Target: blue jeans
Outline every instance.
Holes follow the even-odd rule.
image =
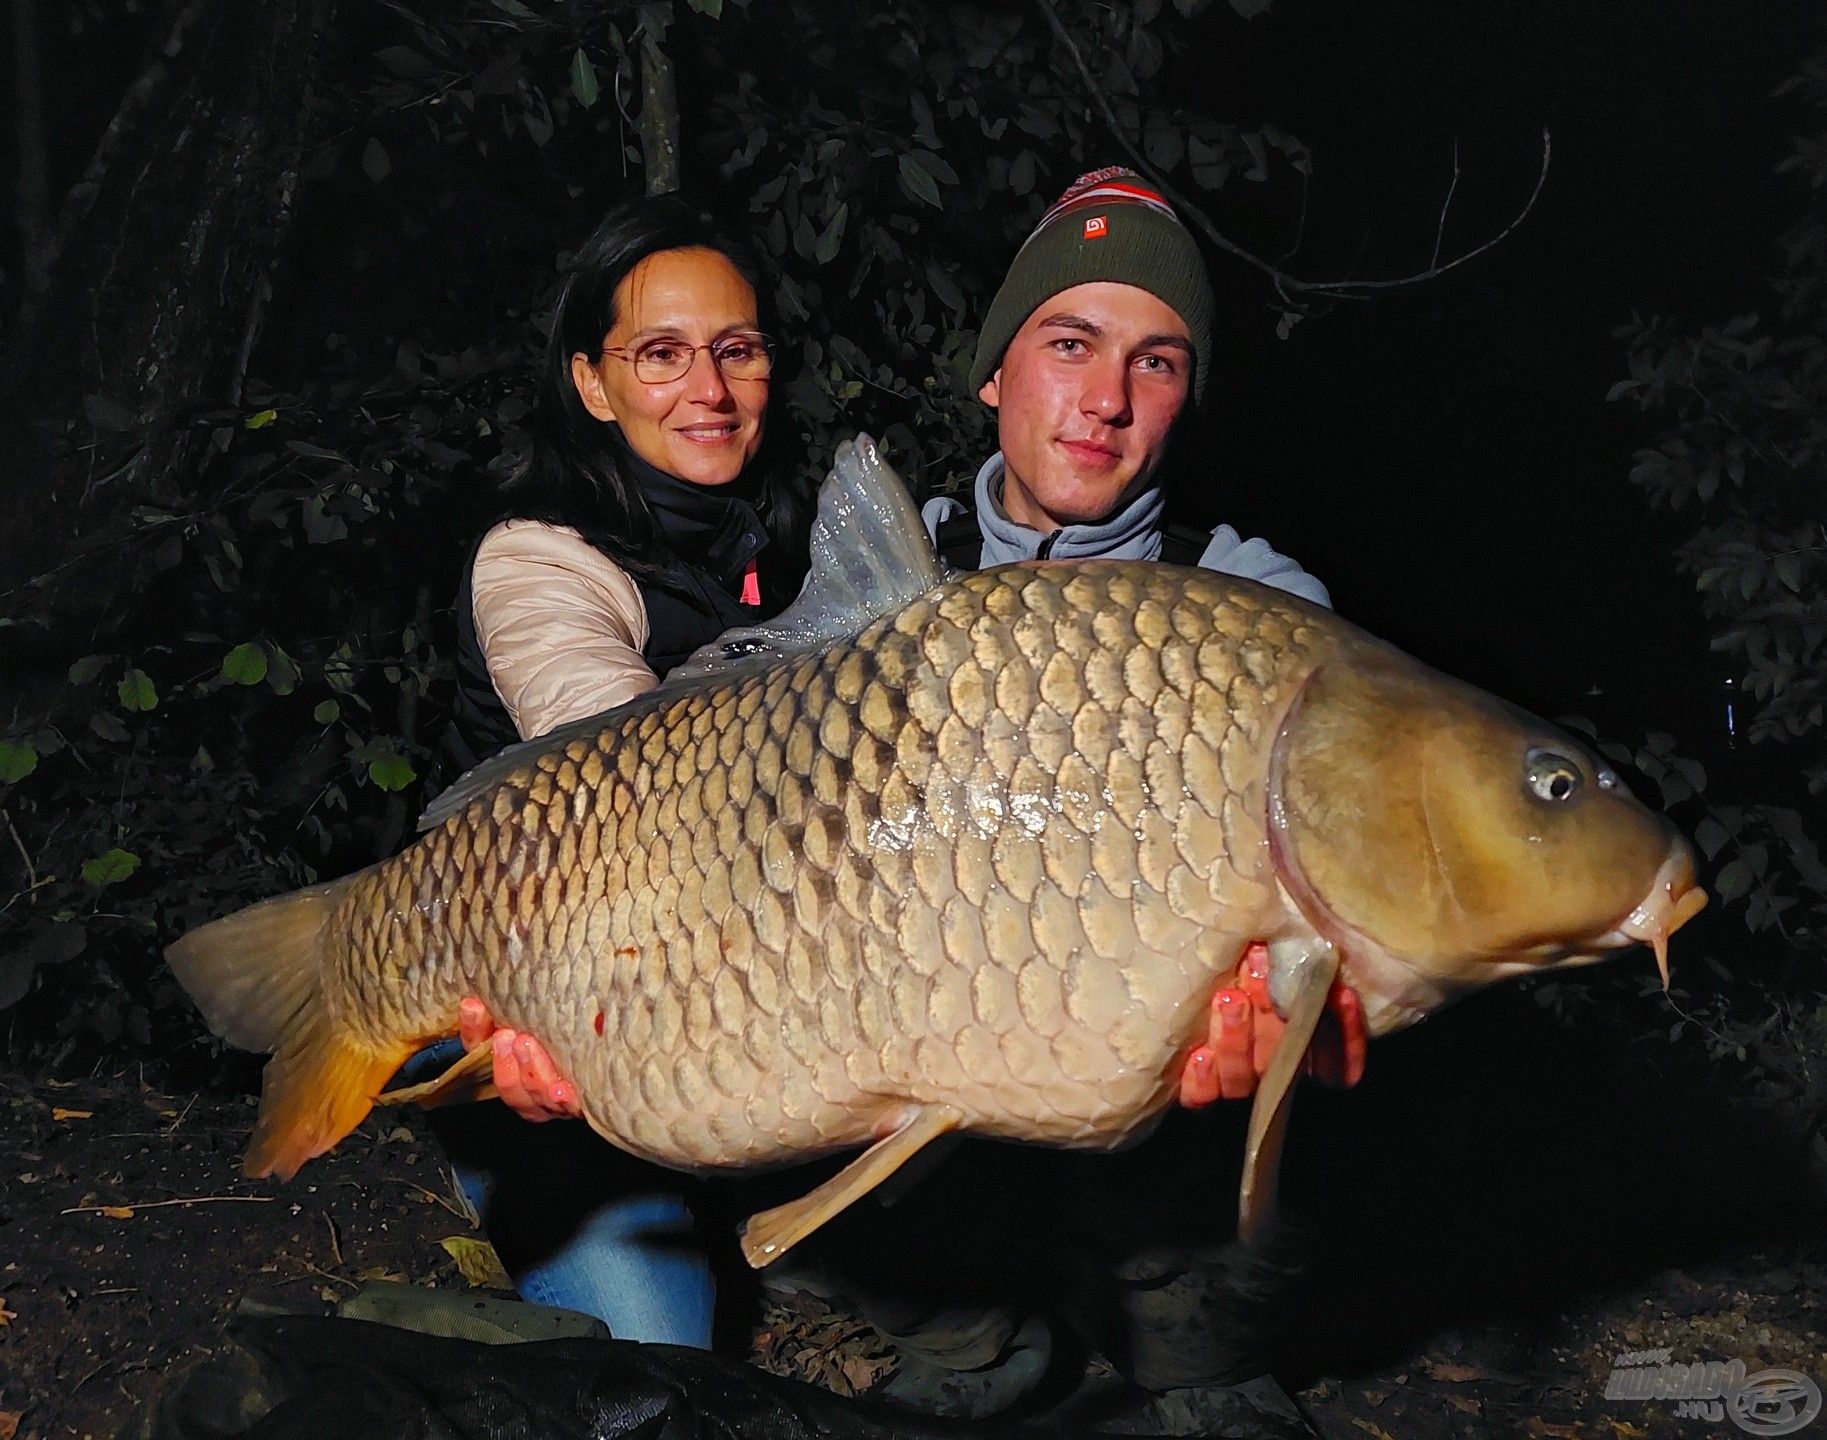
[[[450,1158],[455,1179],[477,1214],[523,1299],[595,1315],[618,1338],[710,1349],[715,1290],[712,1274],[677,1176],[614,1149],[579,1120],[530,1125],[499,1104],[450,1106],[429,1112],[431,1125]],[[440,1074],[463,1053],[454,1036],[414,1055],[399,1071],[399,1083],[417,1083]]]

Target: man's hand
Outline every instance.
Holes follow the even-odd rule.
[[[493,1048],[493,1079],[503,1101],[522,1118],[533,1123],[580,1116],[582,1112],[575,1085],[560,1075],[542,1044],[531,1035],[498,1026],[482,1000],[472,996],[461,1000],[459,1015],[459,1036],[466,1051],[488,1042]]]
[[[1207,1106],[1220,1099],[1243,1099],[1252,1096],[1287,1026],[1275,1010],[1268,991],[1268,948],[1260,941],[1247,948],[1235,985],[1220,989],[1212,999],[1206,1041],[1190,1053],[1180,1078],[1180,1102],[1191,1109]],[[1328,995],[1326,1010],[1307,1057],[1308,1072],[1326,1084],[1342,1088],[1357,1084],[1364,1071],[1367,1037],[1360,998],[1342,983],[1335,982]]]

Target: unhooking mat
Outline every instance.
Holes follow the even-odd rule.
[[[1088,1431],[923,1419],[768,1374],[741,1362],[686,1348],[578,1338],[498,1345],[432,1336],[363,1321],[314,1315],[235,1320],[224,1349],[174,1380],[121,1435],[120,1440],[476,1440],[1045,1440],[1094,1440]]]

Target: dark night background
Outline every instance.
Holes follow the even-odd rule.
[[[1301,273],[1408,274],[1428,258],[1457,138],[1462,172],[1447,225],[1446,254],[1496,232],[1516,214],[1536,176],[1541,128],[1552,132],[1553,160],[1541,199],[1522,227],[1495,249],[1439,281],[1340,306],[1281,341],[1245,307],[1261,287],[1225,266],[1243,323],[1217,422],[1238,505],[1331,584],[1341,611],[1455,672],[1559,714],[1595,684],[1616,695],[1653,693],[1680,706],[1660,723],[1690,729],[1716,708],[1725,671],[1707,652],[1690,586],[1668,566],[1668,535],[1625,482],[1634,418],[1603,401],[1622,365],[1609,329],[1636,311],[1710,320],[1757,306],[1783,194],[1772,174],[1785,128],[1769,92],[1806,51],[1814,10],[1808,6],[1696,3],[1287,6],[1256,22],[1249,63],[1222,67],[1248,101],[1308,140],[1316,151],[1316,198],[1306,233],[1330,241]]]
[[[1275,123],[1306,141],[1316,157],[1303,244],[1286,268],[1306,278],[1382,277],[1426,269],[1457,149],[1460,171],[1443,237],[1447,257],[1486,239],[1514,219],[1537,177],[1542,129],[1552,133],[1553,159],[1539,203],[1513,235],[1453,275],[1329,306],[1279,340],[1261,276],[1221,256],[1213,268],[1227,303],[1219,385],[1204,434],[1189,433],[1178,476],[1183,510],[1264,533],[1327,580],[1343,612],[1457,673],[1558,713],[1595,685],[1612,694],[1652,691],[1678,707],[1659,722],[1690,731],[1716,709],[1725,670],[1707,655],[1689,585],[1667,564],[1667,535],[1623,480],[1641,426],[1602,399],[1621,366],[1609,329],[1635,312],[1709,320],[1757,306],[1784,200],[1772,172],[1788,123],[1769,93],[1808,49],[1816,12],[1809,3],[1724,4],[1714,0],[1622,0],[1608,4],[1283,3],[1244,26],[1217,6],[1176,76],[1216,114]],[[117,4],[73,46],[42,19],[52,196],[75,180],[127,82],[138,70],[155,7]],[[1212,210],[1228,233],[1264,256],[1286,248],[1300,204],[1292,177],[1283,171],[1266,187],[1232,182]],[[17,299],[16,241],[10,236],[5,298]],[[1084,163],[1116,157],[1114,143]],[[1036,182],[1056,192],[1065,174]]]
[[[1489,251],[1428,282],[1308,304],[1294,324],[1256,270],[1211,253],[1220,304],[1218,375],[1168,469],[1179,516],[1265,536],[1327,582],[1339,612],[1430,662],[1545,714],[1590,716],[1641,794],[1701,840],[1717,902],[1675,945],[1675,996],[1655,990],[1639,957],[1569,981],[1499,990],[1377,1048],[1364,1086],[1302,1101],[1290,1190],[1311,1196],[1327,1230],[1328,1302],[1303,1317],[1309,1375],[1380,1358],[1444,1323],[1520,1313],[1545,1349],[1590,1287],[1718,1260],[1737,1241],[1815,1237],[1827,1146],[1820,936],[1827,927],[1827,873],[1803,827],[1819,818],[1802,778],[1823,733],[1818,718],[1785,743],[1727,743],[1726,687],[1745,659],[1712,643],[1746,607],[1707,610],[1674,553],[1704,522],[1651,506],[1631,464],[1672,422],[1605,396],[1628,372],[1621,324],[1664,315],[1684,334],[1770,304],[1778,238],[1807,208],[1776,164],[1821,115],[1771,93],[1824,38],[1814,0],[1278,1],[1246,23],[1224,2],[1146,22],[1177,37],[1153,88],[1232,127],[1279,126],[1312,150],[1308,195],[1286,163],[1199,196],[1227,237],[1267,258],[1306,280],[1382,279],[1428,269],[1450,185],[1441,258],[1478,246],[1515,221],[1537,180],[1546,129],[1553,161],[1528,217]],[[299,197],[249,378],[171,424],[221,446],[79,507],[69,476],[128,472],[152,422],[95,416],[92,377],[67,382],[53,463],[11,469],[11,509],[38,517],[0,538],[0,667],[22,678],[0,690],[0,773],[24,745],[36,766],[0,793],[27,867],[1,882],[0,1053],[29,1074],[67,1075],[144,1058],[183,1085],[247,1083],[252,1069],[207,1045],[155,960],[154,942],[253,898],[368,862],[406,837],[448,686],[448,600],[507,442],[555,259],[640,180],[639,135],[604,120],[632,6],[535,2],[543,32],[504,0],[417,6],[342,0]],[[814,264],[810,238],[774,245],[767,264],[803,290],[777,412],[821,458],[848,428],[884,427],[919,488],[960,483],[981,461],[982,416],[943,395],[945,371],[1030,218],[1080,170],[1126,158],[1088,105],[1069,98],[1061,134],[994,141],[943,120],[931,148],[957,172],[938,211],[891,178],[912,124],[891,41],[941,6],[747,6],[741,48],[681,0],[674,21],[687,188],[718,199],[764,237],[778,211],[817,232],[847,195],[851,226],[835,261]],[[62,202],[162,31],[156,0],[37,4],[50,206]],[[929,31],[934,52],[977,23],[1074,92],[1033,3],[950,9]],[[0,342],[15,343],[22,254],[14,224],[0,240]],[[820,21],[880,13],[881,45],[821,50]],[[1150,8],[1057,2],[1084,39]],[[82,558],[64,587],[19,585],[18,555]],[[475,92],[472,133],[418,103],[434,85]],[[1029,144],[1044,164],[1029,194],[983,178]],[[570,109],[572,49],[594,56],[605,99]],[[96,342],[95,371],[109,373],[110,313],[51,319]],[[852,135],[890,138],[867,167],[818,143],[854,121]],[[715,170],[761,115],[771,127],[752,167]],[[1169,1132],[1208,1142],[1235,1119],[1175,1115]],[[1817,457],[1798,502],[1810,525],[1824,519]],[[1794,592],[1819,615],[1823,548]],[[863,216],[888,259],[857,270]],[[157,683],[157,706],[129,705],[134,675]],[[7,134],[0,184],[16,192],[18,148]],[[521,102],[558,137],[529,146]],[[1801,687],[1821,639],[1786,662]]]

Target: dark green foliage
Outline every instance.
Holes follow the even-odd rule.
[[[1612,400],[1627,399],[1664,426],[1653,446],[1637,451],[1631,477],[1654,505],[1673,511],[1688,532],[1676,554],[1703,596],[1715,630],[1714,645],[1735,661],[1754,706],[1749,738],[1795,746],[1810,795],[1827,790],[1824,709],[1827,705],[1827,147],[1818,128],[1827,118],[1827,49],[1822,49],[1777,93],[1801,101],[1813,131],[1795,138],[1777,172],[1790,176],[1803,201],[1802,217],[1778,239],[1779,269],[1771,281],[1767,316],[1750,312],[1692,334],[1666,319],[1638,320],[1616,332],[1628,347],[1629,376],[1611,389]]]
[[[153,1013],[171,1004],[170,992],[150,983],[152,942],[257,897],[368,861],[406,836],[412,807],[405,796],[433,740],[423,699],[442,667],[432,616],[451,586],[462,539],[441,522],[436,502],[473,458],[451,441],[473,446],[511,403],[460,372],[401,374],[333,404],[274,394],[253,414],[198,417],[214,431],[204,486],[190,503],[127,506],[109,531],[91,536],[114,593],[92,645],[27,697],[4,752],[8,843],[21,873],[0,940],[0,1001],[17,1003],[47,966],[65,967],[12,1032],[13,1045],[29,1050],[82,1033],[103,1043],[151,1040]],[[58,655],[55,612],[14,615],[12,626],[40,632],[40,654]],[[175,1034],[189,1030],[188,1012],[179,1006]]]
[[[1676,992],[1690,1010],[1672,1032],[1695,1028],[1714,1058],[1751,1062],[1752,1081],[1827,1117],[1827,1074],[1820,1061],[1827,1032],[1827,872],[1818,849],[1822,794],[1827,791],[1827,290],[1827,49],[1822,49],[1777,94],[1800,103],[1807,132],[1795,138],[1778,171],[1792,177],[1802,203],[1801,218],[1780,237],[1767,308],[1694,331],[1674,320],[1641,318],[1615,332],[1627,347],[1629,376],[1612,387],[1611,399],[1630,401],[1660,427],[1652,444],[1637,451],[1630,475],[1653,507],[1669,512],[1678,535],[1677,564],[1693,578],[1711,624],[1713,648],[1729,658],[1738,677],[1746,744],[1733,781],[1721,784],[1663,734],[1617,754],[1659,788],[1666,807],[1685,824],[1706,859],[1710,891],[1738,923],[1701,922],[1715,987]]]
[[[1050,9],[1079,48],[1075,59],[1040,6],[603,4],[455,0],[344,7],[316,112],[320,139],[303,159],[289,259],[279,272],[245,404],[183,417],[205,445],[194,469],[155,476],[131,494],[109,482],[146,440],[136,416],[106,393],[69,396],[71,460],[84,465],[90,520],[76,553],[46,556],[37,582],[0,600],[6,645],[27,678],[0,719],[0,1032],[15,1057],[183,1044],[197,1024],[157,963],[157,946],[185,928],[264,896],[373,861],[409,837],[444,716],[450,601],[469,543],[491,517],[497,474],[524,442],[520,426],[558,267],[608,206],[643,190],[639,69],[644,41],[661,40],[676,69],[686,189],[756,236],[785,342],[776,417],[797,463],[817,471],[844,435],[869,428],[923,492],[962,485],[993,446],[990,414],[961,388],[990,288],[1046,203],[1081,169],[1130,158],[1087,98],[1083,62],[1137,149],[1189,193],[1307,172],[1305,149],[1274,127],[1244,128],[1192,105],[1193,37],[1245,31],[1193,0],[1114,7],[1061,0]]]

